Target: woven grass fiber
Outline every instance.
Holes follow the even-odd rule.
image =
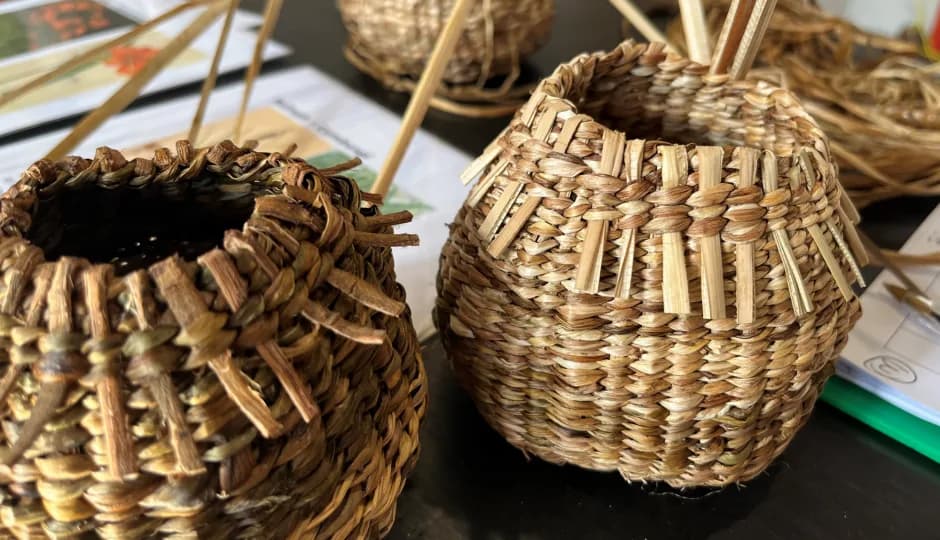
[[[432,105],[450,112],[472,116],[487,116],[508,114],[524,102],[531,88],[512,88],[520,74],[520,63],[541,47],[549,38],[555,10],[554,0],[481,0],[471,10],[451,59],[445,68],[441,86]],[[456,0],[338,0],[338,6],[349,35],[345,51],[349,62],[387,87],[397,91],[413,91]],[[487,82],[495,78],[503,78],[498,87],[486,87]]]
[[[940,196],[940,65],[926,58],[919,42],[871,34],[819,8],[811,0],[780,0],[758,52],[757,66],[748,77],[765,80],[792,90],[830,138],[833,154],[841,169],[840,181],[859,208],[881,200],[902,196]],[[707,17],[711,37],[717,36],[731,0],[707,0]],[[669,27],[674,42],[681,43],[681,21],[677,18]]]
[[[181,140],[176,154],[161,148],[152,159],[127,160],[115,150],[100,148],[94,158],[35,162],[0,200],[0,387],[3,446],[0,450],[0,536],[22,538],[372,538],[387,534],[394,519],[396,499],[417,457],[419,424],[426,408],[426,379],[402,287],[396,283],[390,246],[413,243],[414,237],[392,234],[391,225],[409,220],[409,214],[382,215],[360,208],[366,195],[340,173],[355,162],[320,171],[301,160],[239,148],[229,142],[198,150]]]
[[[727,75],[708,76],[707,68],[663,51],[663,45],[626,42],[610,52],[579,56],[543,81],[506,129],[465,173],[465,180],[482,173],[455,220],[442,255],[436,320],[459,380],[489,424],[520,450],[551,462],[619,472],[629,481],[663,481],[675,486],[715,486],[748,480],[761,473],[785,448],[805,422],[860,311],[853,289],[860,246],[853,227],[854,209],[840,187],[825,136],[790,92],[758,81],[729,81]]]

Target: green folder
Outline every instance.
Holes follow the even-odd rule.
[[[922,420],[883,400],[871,393],[835,375],[828,382],[821,397],[826,402],[886,435],[911,448],[940,464],[940,426]]]

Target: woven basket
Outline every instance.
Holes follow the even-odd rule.
[[[472,8],[450,62],[446,66],[437,99],[431,103],[450,112],[465,113],[480,112],[480,108],[462,107],[454,102],[511,104],[532,89],[513,89],[512,85],[518,77],[522,60],[536,51],[549,37],[554,15],[554,0],[483,0]],[[399,91],[411,91],[420,76],[453,7],[455,0],[338,0],[338,5],[349,34],[346,55],[350,62],[391,89]],[[488,89],[483,86],[493,77],[506,77],[499,88]],[[516,109],[498,106],[497,111]]]
[[[860,311],[850,283],[861,278],[855,259],[862,250],[853,227],[853,209],[840,188],[825,137],[789,92],[769,85],[707,75],[707,68],[663,52],[663,46],[627,42],[608,54],[581,55],[546,79],[501,135],[465,173],[465,180],[483,173],[456,218],[442,256],[436,320],[458,377],[487,421],[515,446],[548,461],[619,472],[627,479],[664,481],[675,486],[721,485],[753,478],[781,453],[807,418]]]
[[[401,285],[396,284],[390,247],[413,239],[392,234],[389,226],[409,217],[360,211],[361,194],[353,181],[335,175],[345,167],[319,171],[302,161],[223,144],[200,151],[181,141],[174,156],[165,148],[150,159],[125,160],[117,151],[101,148],[93,160],[70,158],[60,162],[37,161],[0,201],[0,338],[2,342],[2,426],[0,518],[7,534],[24,539],[99,536],[103,538],[295,538],[378,537],[391,529],[398,494],[417,457],[419,424],[426,406],[425,375]]]

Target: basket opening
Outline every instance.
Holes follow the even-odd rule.
[[[621,100],[606,100],[602,101],[590,101],[581,104],[578,108],[606,127],[623,133],[630,139],[642,139],[652,141],[660,141],[671,144],[718,145],[732,144],[728,137],[717,134],[701,127],[690,125],[687,121],[679,123],[667,121],[667,117],[659,111],[642,110],[637,112],[627,112]]]
[[[806,146],[812,146],[821,135],[792,95],[769,85],[733,82],[711,85],[703,81],[700,75],[663,76],[660,65],[631,69],[612,69],[618,65],[600,63],[594,71],[573,72],[570,77],[556,77],[551,85],[543,86],[549,94],[573,103],[577,112],[585,114],[606,127],[624,133],[628,139],[643,139],[674,144],[683,144],[756,147],[788,154]]]
[[[83,257],[93,262],[113,264],[119,276],[147,266],[175,253],[189,261],[221,244],[226,230],[241,229],[251,214],[255,197],[270,192],[265,186],[246,184],[222,184],[212,177],[202,180],[172,185],[111,189],[94,186],[61,189],[50,197],[42,197],[33,212],[32,226],[26,235],[31,242],[44,250],[47,260],[65,256]]]

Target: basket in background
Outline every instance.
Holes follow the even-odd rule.
[[[531,88],[513,88],[519,77],[523,60],[541,47],[549,37],[555,11],[554,0],[484,0],[477,3],[471,10],[453,54],[443,73],[442,84],[432,106],[460,114],[475,116],[507,114],[524,102]],[[393,90],[412,91],[426,64],[456,0],[338,0],[338,6],[349,35],[345,51],[347,59],[359,69]]]

